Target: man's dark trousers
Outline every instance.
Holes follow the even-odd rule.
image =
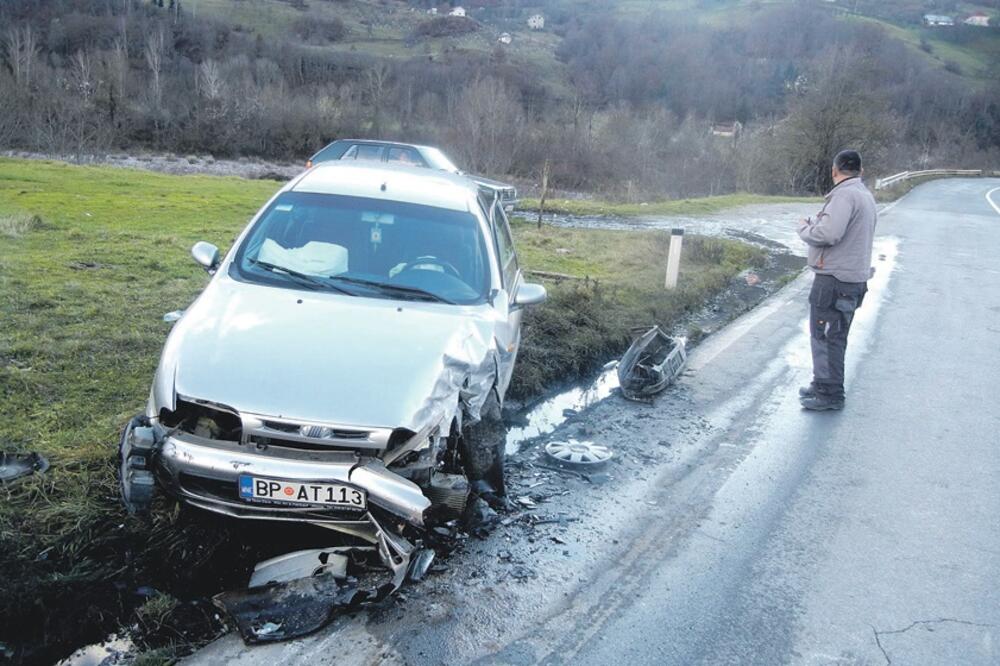
[[[854,283],[841,281],[831,275],[816,273],[809,298],[811,345],[814,377],[813,384],[816,393],[840,400],[844,399],[845,358],[848,334],[852,323],[855,310],[862,304],[867,288],[867,282]]]

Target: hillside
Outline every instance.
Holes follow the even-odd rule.
[[[449,16],[450,7],[423,0],[127,0],[113,3],[77,0],[14,0],[0,5],[0,24],[9,25],[0,58],[0,147],[60,154],[146,151],[301,161],[333,139],[350,135],[429,143],[442,147],[462,168],[494,176],[536,181],[548,161],[552,186],[594,192],[629,202],[742,192],[788,195],[822,191],[829,186],[829,156],[847,145],[863,150],[873,174],[931,165],[991,167],[1000,159],[1000,87],[996,82],[1000,28],[971,26],[925,27],[924,11],[946,11],[956,18],[996,9],[952,0],[660,0],[470,0],[463,16]],[[543,29],[529,29],[527,18],[537,13],[544,17]]]
[[[297,2],[284,0],[188,0],[197,4],[197,10],[232,24],[236,28],[269,37],[295,33],[297,24],[314,21],[342,21],[347,31],[344,39],[318,47],[390,58],[406,58],[425,55],[432,57],[454,52],[493,54],[498,48],[497,40],[502,31],[512,34],[512,44],[504,49],[511,61],[544,73],[547,84],[560,86],[568,93],[566,74],[556,54],[567,23],[613,15],[640,19],[654,12],[678,12],[714,27],[736,26],[751,21],[754,14],[773,6],[800,4],[799,0],[620,0],[613,2],[550,0],[499,11],[488,2],[468,3],[469,16],[482,28],[469,34],[451,37],[414,37],[420,25],[431,19],[423,2],[358,0]],[[959,26],[955,29],[926,27],[913,20],[913,12],[887,13],[883,2],[874,16],[866,13],[866,4],[844,0],[813,0],[810,4],[846,18],[877,25],[891,37],[901,40],[916,54],[940,69],[949,66],[963,77],[981,84],[995,83],[1000,56],[1000,29]],[[955,9],[945,13],[959,18],[979,13],[992,17],[1000,16],[998,8],[970,3],[955,3]],[[528,30],[526,18],[538,11],[549,18],[549,29],[541,31]]]

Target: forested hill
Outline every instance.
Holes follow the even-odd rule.
[[[826,188],[830,154],[847,145],[862,148],[872,170],[885,171],[930,165],[996,168],[1000,161],[1000,0],[974,4],[944,0],[799,0],[795,1],[689,0],[475,0],[458,7],[420,0],[7,0],[0,5],[0,147],[80,154],[127,150],[301,159],[330,139],[347,135],[405,139],[440,144],[465,167],[497,175],[535,177],[548,159],[556,186],[603,191],[624,196],[709,194],[735,190],[793,193]],[[925,26],[927,13],[949,17],[956,25]]]

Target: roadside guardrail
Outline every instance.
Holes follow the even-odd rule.
[[[890,176],[876,180],[875,189],[879,190],[892,185],[912,178],[925,177],[969,176],[980,176],[989,175],[989,171],[983,170],[934,169],[929,170],[913,171],[906,171]]]

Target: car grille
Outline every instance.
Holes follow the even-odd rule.
[[[386,449],[392,434],[392,430],[383,428],[356,428],[331,424],[294,422],[244,414],[243,418],[242,439],[244,444],[260,447],[270,446],[307,451],[345,451],[370,456]]]

